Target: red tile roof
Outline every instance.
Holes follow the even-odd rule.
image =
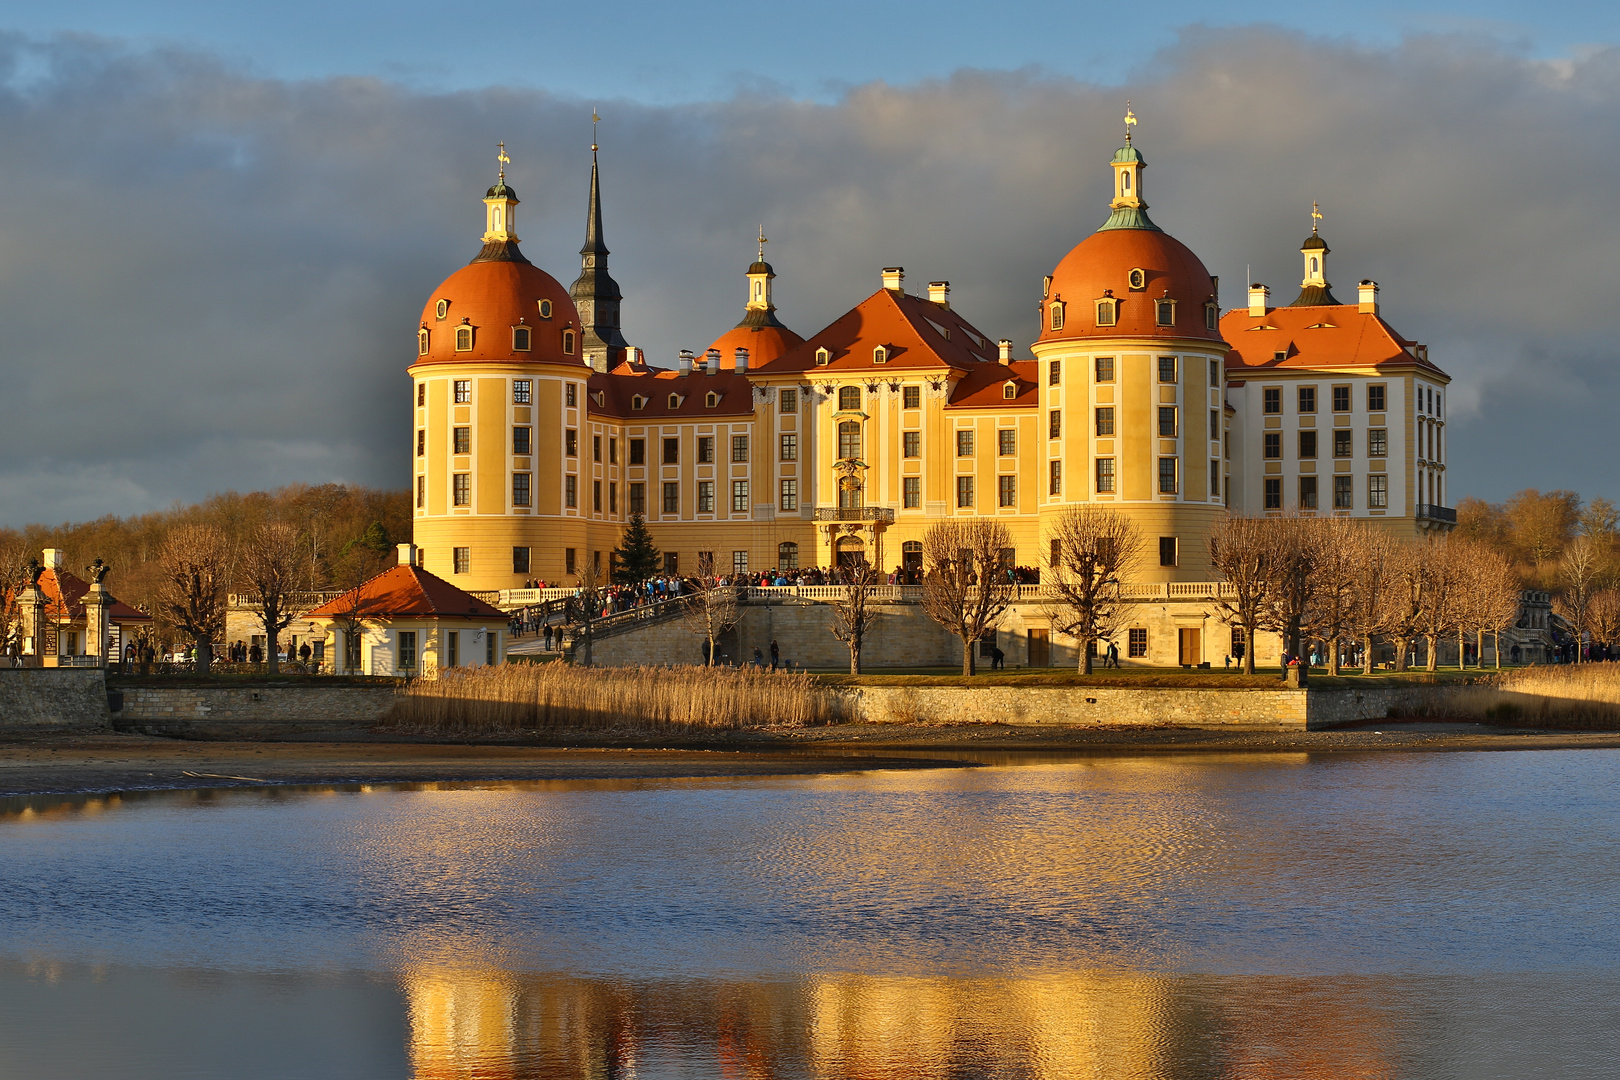
[[[982,362],[998,360],[998,346],[950,308],[926,299],[882,288],[808,340],[774,361],[757,367],[757,374],[768,375],[824,370],[837,372],[927,368],[967,370]],[[888,348],[887,364],[879,365],[873,363],[873,350],[880,345]],[[828,365],[816,365],[816,351],[826,347],[831,355]]]
[[[339,597],[308,612],[310,617],[335,617],[355,611],[358,596],[358,615],[374,618],[425,616],[454,616],[505,620],[507,616],[502,611],[419,567],[399,565],[381,573]]]
[[[90,584],[66,571],[47,569],[40,576],[39,587],[47,602],[46,613],[54,617],[65,616],[72,620],[83,619],[85,615],[83,599],[90,589]],[[109,619],[116,623],[152,621],[152,616],[115,599],[109,610]]]
[[[946,407],[951,409],[990,408],[1006,409],[1033,408],[1038,404],[1038,364],[1034,361],[1017,361],[1007,364],[1000,363],[976,365],[958,382]],[[1009,379],[1016,383],[1016,398],[1009,399],[1004,396],[1004,388]]]
[[[610,373],[592,375],[588,382],[588,413],[632,421],[675,419],[693,421],[723,417],[752,416],[754,411],[752,384],[747,375],[736,375],[732,363],[724,362],[716,375],[706,375],[699,369],[684,377],[679,372],[639,365],[621,364]],[[720,395],[717,404],[711,408],[706,402],[710,391]],[[669,403],[671,393],[681,398],[679,404],[672,408]],[[645,399],[642,409],[633,408],[637,396]]]
[[[1376,368],[1391,365],[1414,365],[1447,379],[1445,373],[1426,358],[1426,350],[1420,353],[1418,344],[1401,337],[1377,314],[1360,312],[1358,304],[1272,308],[1263,316],[1251,316],[1245,307],[1228,312],[1221,320],[1221,330],[1231,349],[1226,361],[1227,372],[1237,374],[1252,370]]]
[[[1157,229],[1116,229],[1099,230],[1076,245],[1055,267],[1046,301],[1062,301],[1065,308],[1064,329],[1052,331],[1050,318],[1043,304],[1041,341],[1118,337],[1219,339],[1217,333],[1207,328],[1204,305],[1216,298],[1213,280],[1197,255],[1175,238]],[[1106,293],[1119,300],[1116,325],[1098,327],[1093,303]],[[1163,297],[1177,301],[1175,327],[1158,326],[1155,302]],[[1139,268],[1144,271],[1144,286],[1132,291],[1129,271]]]

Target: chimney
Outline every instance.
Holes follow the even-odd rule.
[[[1250,286],[1249,293],[1249,305],[1248,309],[1251,316],[1264,316],[1267,312],[1269,305],[1269,288],[1259,283],[1255,283]]]
[[[412,543],[402,543],[397,546],[397,557],[398,565],[407,566],[417,566],[417,547]]]
[[[42,562],[45,569],[56,571],[62,569],[65,561],[63,549],[45,548],[42,552]]]
[[[749,363],[749,350],[745,347],[738,347],[735,351],[734,359],[735,363],[735,372],[738,374],[747,374]]]
[[[1364,279],[1359,284],[1359,313],[1378,315],[1379,309],[1378,297],[1379,285],[1371,279]]]
[[[694,355],[692,351],[683,349],[679,351],[678,370],[680,376],[689,376],[692,371],[694,360]]]
[[[1012,343],[1010,339],[1001,339],[998,344],[999,346],[999,358],[1001,362],[1006,363],[1011,361],[1012,357]]]
[[[904,295],[903,281],[904,277],[904,270],[900,267],[887,267],[882,270],[883,289]]]
[[[718,349],[712,348],[706,351],[706,374],[711,375],[718,374],[721,361],[721,354]]]
[[[929,300],[934,303],[949,310],[950,306],[948,297],[950,290],[950,285],[948,281],[935,281],[928,284]]]

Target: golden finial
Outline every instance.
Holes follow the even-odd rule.
[[[593,131],[593,139],[591,148],[594,154],[598,149],[597,140],[597,125],[601,119],[593,107],[592,115]]]
[[[1312,224],[1313,236],[1317,235],[1319,223],[1323,220],[1323,215],[1320,210],[1317,202],[1313,200],[1311,216],[1312,218]]]
[[[758,237],[759,249],[759,260],[763,262],[765,245],[768,241],[763,231],[763,225],[761,224]]]
[[[499,182],[504,183],[504,171],[505,165],[509,164],[511,160],[505,150],[504,140],[498,144],[498,158],[499,168],[498,172]]]
[[[1138,121],[1131,107],[1131,102],[1128,98],[1127,103],[1127,111],[1124,118],[1126,130],[1125,139],[1128,146],[1131,142],[1131,128],[1136,125]]]

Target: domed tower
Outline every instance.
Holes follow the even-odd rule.
[[[750,368],[758,368],[775,360],[803,342],[803,338],[779,321],[772,295],[772,283],[775,277],[774,270],[764,258],[764,246],[767,241],[761,226],[757,259],[747,268],[748,295],[743,320],[711,344],[710,350],[719,350],[723,364],[733,364],[737,348],[747,348]]]
[[[499,178],[485,195],[486,228],[478,255],[439,286],[425,303],[417,333],[417,358],[408,370],[413,380],[413,538],[424,568],[468,590],[519,588],[528,579],[563,580],[565,550],[586,548],[579,449],[591,369],[581,362],[581,325],[568,289],[523,256],[515,229],[516,194],[504,181],[504,144]]]
[[[1033,350],[1041,369],[1039,383],[1046,430],[1047,492],[1042,513],[1051,515],[1079,502],[1110,506],[1130,514],[1146,543],[1131,579],[1145,581],[1210,580],[1206,539],[1210,525],[1225,513],[1223,368],[1227,347],[1219,332],[1218,285],[1196,255],[1150,220],[1143,190],[1144,158],[1127,138],[1111,162],[1114,195],[1109,218],[1096,232],[1072,249],[1046,279],[1041,304],[1041,331]]]

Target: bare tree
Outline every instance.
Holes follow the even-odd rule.
[[[1393,584],[1396,574],[1397,547],[1392,537],[1380,528],[1365,525],[1355,535],[1355,585],[1349,608],[1347,630],[1359,640],[1363,652],[1362,665],[1363,674],[1371,674],[1374,664],[1374,637],[1387,631]]]
[[[576,598],[580,605],[582,628],[585,650],[584,666],[593,666],[594,660],[593,650],[594,642],[593,625],[602,608],[602,579],[595,561],[586,561],[578,571],[578,590]]]
[[[1263,519],[1260,523],[1267,539],[1265,564],[1266,596],[1260,610],[1261,615],[1260,628],[1277,632],[1282,636],[1285,652],[1303,660],[1303,626],[1312,605],[1316,551],[1309,534],[1311,519],[1291,516]],[[1307,677],[1308,666],[1302,662],[1300,672],[1302,680]]]
[[[1449,533],[1418,542],[1428,574],[1418,613],[1418,621],[1425,644],[1426,670],[1433,672],[1438,669],[1438,651],[1440,640],[1459,624],[1459,611],[1465,571],[1458,565],[1460,548],[1452,545]]]
[[[1009,532],[1003,523],[994,519],[970,518],[937,522],[925,532],[923,542],[924,570],[922,604],[925,613],[963,642],[963,675],[975,674],[975,644],[986,634],[994,630],[1016,594],[1016,585],[1002,567],[1002,551],[1012,546]]]
[[[247,550],[240,561],[240,573],[260,609],[260,618],[267,640],[267,670],[271,675],[279,672],[279,634],[300,614],[290,601],[303,570],[298,531],[293,526],[280,522],[264,522],[254,528],[249,535]]]
[[[1230,594],[1216,598],[1214,605],[1228,625],[1241,629],[1244,636],[1243,672],[1254,674],[1254,649],[1255,633],[1260,624],[1268,593],[1268,564],[1270,540],[1264,519],[1228,517],[1215,525],[1208,538],[1211,567],[1224,578]]]
[[[1340,674],[1340,644],[1351,631],[1361,570],[1362,533],[1369,527],[1348,517],[1305,519],[1306,540],[1313,552],[1315,580],[1305,621],[1305,632],[1325,643],[1329,675]]]
[[[1134,606],[1123,599],[1122,578],[1137,566],[1143,542],[1139,531],[1127,516],[1103,507],[1084,506],[1067,509],[1053,523],[1048,536],[1054,553],[1048,581],[1057,598],[1046,610],[1056,627],[1079,641],[1079,671],[1092,675],[1096,643],[1115,634]]]
[[[160,559],[164,574],[161,606],[165,615],[194,642],[196,672],[206,673],[211,662],[213,642],[223,634],[226,607],[224,600],[225,575],[230,553],[224,534],[211,525],[183,525],[171,531],[164,544]]]
[[[739,591],[736,587],[720,585],[714,573],[712,556],[705,555],[699,558],[698,574],[692,595],[686,600],[683,622],[687,629],[706,640],[706,664],[713,667],[719,638],[740,621]]]
[[[1620,590],[1613,588],[1604,588],[1593,594],[1587,606],[1588,625],[1594,640],[1611,650],[1620,645]]]
[[[1604,569],[1598,544],[1591,536],[1583,533],[1572,540],[1564,551],[1559,567],[1559,574],[1563,588],[1554,599],[1554,611],[1574,627],[1576,634],[1576,663],[1580,662],[1583,641],[1590,628],[1588,610],[1592,595],[1601,587]]]
[[[872,602],[872,590],[884,580],[879,565],[863,562],[836,570],[843,586],[843,593],[830,601],[832,635],[847,646],[850,656],[850,674],[859,674],[861,670],[861,654],[865,639],[881,616]]]
[[[1398,544],[1394,553],[1384,628],[1396,646],[1396,671],[1408,671],[1408,661],[1413,643],[1422,632],[1424,612],[1432,574],[1426,562],[1424,546],[1413,542]]]
[[[1500,670],[1502,663],[1501,633],[1520,619],[1522,604],[1522,584],[1518,572],[1508,558],[1493,550],[1487,561],[1483,561],[1479,573],[1479,587],[1482,592],[1480,623],[1483,628],[1491,631],[1495,645],[1494,650],[1495,669]]]

